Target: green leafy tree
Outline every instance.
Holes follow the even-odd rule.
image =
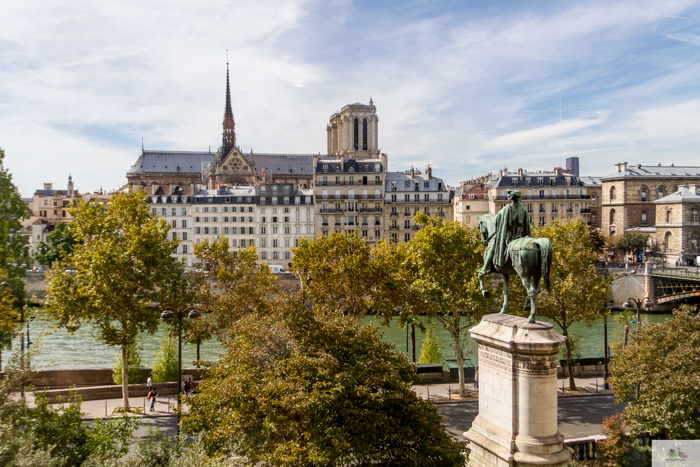
[[[370,314],[390,316],[396,313],[398,307],[403,300],[398,297],[400,291],[395,276],[397,263],[393,260],[396,249],[384,243],[372,246],[354,232],[349,235],[334,233],[327,237],[321,236],[311,241],[302,240],[299,247],[294,250],[292,269],[301,280],[304,293],[319,307],[327,310],[358,317]]]
[[[416,395],[411,388],[417,374],[414,365],[391,345],[381,341],[376,325],[361,326],[355,317],[308,308],[301,297],[277,302],[263,314],[253,314],[243,317],[234,324],[236,339],[228,343],[228,354],[211,368],[199,388],[199,394],[187,400],[189,415],[183,422],[184,431],[202,434],[202,441],[211,454],[225,453],[230,449],[245,457],[249,465],[285,466],[372,465],[402,465],[433,466],[464,465],[463,444],[452,439],[445,431],[436,408]]]
[[[435,333],[435,326],[431,323],[427,329],[425,335],[421,348],[421,352],[419,360],[419,363],[442,363],[444,367],[445,362],[442,349],[440,342]]]
[[[35,258],[38,263],[44,265],[51,265],[55,262],[72,254],[75,244],[75,240],[70,230],[69,225],[62,222],[58,222],[53,230],[47,237],[47,242],[40,242]]]
[[[669,439],[700,439],[700,390],[700,374],[697,370],[700,359],[700,318],[695,307],[684,305],[674,311],[674,317],[661,323],[649,324],[641,327],[632,334],[632,339],[626,347],[618,346],[611,367],[611,382],[614,393],[620,401],[629,403],[622,413],[626,423],[634,436],[647,433],[653,436],[662,435]]]
[[[603,313],[603,306],[606,301],[611,278],[596,274],[595,262],[596,256],[587,225],[582,219],[578,218],[563,223],[555,222],[544,226],[533,228],[533,237],[548,237],[552,243],[553,254],[550,273],[551,289],[550,293],[543,293],[537,296],[537,314],[557,324],[567,338],[565,345],[570,388],[576,389],[573,373],[572,346],[572,326],[578,323],[584,323],[589,325]],[[509,292],[513,297],[510,303],[524,303],[525,291],[519,281],[511,281]],[[518,313],[526,315],[530,313],[518,310]]]
[[[28,217],[27,205],[21,198],[13,182],[10,172],[4,167],[5,152],[0,147],[0,283],[5,283],[5,286],[0,285],[0,314],[0,351],[8,346],[18,327],[20,321],[10,322],[12,315],[22,316],[24,311],[26,296],[24,285],[27,265],[30,264],[28,237],[22,234],[22,220]],[[8,309],[8,298],[11,298],[11,306],[17,310],[13,312]]]
[[[408,271],[407,289],[412,299],[413,314],[421,310],[440,323],[453,339],[459,375],[460,395],[466,396],[464,369],[464,353],[463,349],[466,331],[480,321],[484,314],[489,312],[493,302],[486,299],[481,294],[476,273],[483,261],[483,247],[478,229],[467,229],[461,223],[449,222],[442,223],[419,213],[414,222],[425,225],[409,243],[406,256],[402,266]]]
[[[135,342],[127,346],[127,357],[128,367],[127,371],[128,377],[128,384],[140,384],[143,378],[143,366],[140,354],[140,348],[136,342]],[[122,356],[120,352],[113,366],[112,375],[114,381],[117,385],[121,385],[123,381],[123,373]]]
[[[195,247],[195,254],[205,272],[208,279],[198,283],[198,301],[202,307],[214,311],[209,319],[210,328],[205,328],[201,335],[209,337],[208,330],[216,334],[220,341],[227,342],[236,336],[230,333],[231,326],[240,318],[256,311],[262,311],[269,308],[279,290],[276,279],[271,273],[267,264],[258,262],[258,257],[255,248],[240,250],[235,254],[229,250],[227,238],[211,241],[205,240]],[[195,325],[188,323],[188,333]]]
[[[178,241],[168,241],[169,226],[163,219],[159,220],[149,211],[143,192],[115,193],[107,207],[96,201],[82,202],[70,212],[74,219],[70,225],[76,241],[73,253],[64,260],[77,271],[73,274],[65,272],[63,265],[53,268],[49,275],[47,308],[51,317],[61,326],[73,332],[86,322],[92,323],[97,337],[106,344],[120,347],[122,352],[122,383],[124,408],[129,409],[127,350],[141,332],[155,333],[158,326],[160,313],[149,305],[167,301],[160,288],[185,272],[182,263],[170,256]]]
[[[77,394],[72,393],[67,403],[51,404],[45,393],[34,392],[34,404],[28,405],[24,399],[15,397],[22,383],[31,378],[31,373],[20,363],[21,359],[15,352],[7,365],[4,377],[0,382],[0,465],[7,467],[37,466],[42,467],[66,467],[96,465],[114,462],[128,452],[128,446],[134,430],[139,424],[138,419],[128,417],[105,420],[98,419],[91,423],[82,422],[81,399]]]
[[[156,357],[152,366],[153,382],[166,382],[177,381],[178,371],[177,342],[176,338],[170,335],[164,335],[161,340],[160,347],[156,353]]]
[[[13,306],[14,299],[11,292],[10,288],[1,284],[6,283],[3,276],[0,274],[0,372],[2,369],[2,350],[10,348],[12,341],[16,334],[19,323],[17,319],[17,312]]]
[[[631,230],[615,238],[613,249],[622,253],[634,253],[638,251],[645,251],[647,247],[649,239],[649,235],[638,231]]]

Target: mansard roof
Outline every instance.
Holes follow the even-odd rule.
[[[677,191],[671,194],[654,201],[654,203],[661,204],[679,203],[692,202],[700,202],[700,196],[696,192],[696,187],[681,186]]]
[[[531,172],[524,173],[520,177],[518,173],[512,173],[504,174],[490,186],[494,188],[516,187],[523,188],[536,188],[540,187],[545,188],[549,187],[560,188],[583,186],[583,182],[577,177],[570,174],[564,174],[558,175],[551,172]],[[539,185],[539,179],[543,179],[543,185]],[[538,179],[534,181],[531,179]]]
[[[261,173],[263,168],[273,175],[289,174],[298,175],[306,175],[311,176],[313,173],[313,155],[293,154],[281,154],[259,153],[253,153],[256,171],[257,173]]]
[[[213,163],[217,154],[203,151],[199,152],[195,151],[167,151],[143,150],[141,155],[137,161],[129,170],[126,174],[157,173],[201,173],[202,169],[202,163]]]
[[[607,179],[628,178],[646,178],[691,177],[700,177],[700,167],[696,166],[663,166],[659,165],[655,166],[646,166],[639,164],[634,165],[628,165],[625,169],[620,172],[615,172],[603,177],[603,180]]]

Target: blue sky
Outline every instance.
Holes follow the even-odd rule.
[[[6,163],[25,197],[47,181],[63,188],[70,172],[81,191],[118,188],[126,182],[125,173],[139,155],[143,136],[146,149],[205,150],[219,146],[224,103],[226,48],[231,66],[232,97],[238,142],[245,151],[288,153],[326,153],[326,124],[331,114],[346,104],[374,100],[379,118],[379,145],[389,156],[390,171],[429,165],[450,184],[503,167],[542,170],[563,164],[566,156],[579,155],[583,175],[611,174],[614,162],[653,164],[700,165],[700,29],[698,1],[477,2],[223,1],[60,2],[25,0],[6,2],[0,8],[0,145],[7,153]]]

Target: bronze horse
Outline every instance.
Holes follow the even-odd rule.
[[[509,276],[514,275],[519,276],[528,294],[524,304],[525,311],[530,306],[531,313],[528,319],[529,323],[535,322],[536,312],[536,297],[540,292],[540,279],[543,279],[544,287],[549,293],[550,289],[550,280],[549,275],[552,257],[552,245],[549,239],[543,238],[524,237],[509,242],[507,250],[507,261],[503,267],[494,266],[494,270],[488,271],[479,270],[478,277],[481,291],[484,296],[488,296],[489,292],[484,287],[482,277],[495,271],[503,275],[503,305],[500,313],[506,313],[508,305],[508,294]],[[491,214],[486,214],[482,216],[476,215],[479,220],[478,226],[482,237],[482,244],[487,245],[496,232],[495,216]]]

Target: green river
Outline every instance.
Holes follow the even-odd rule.
[[[112,368],[119,352],[117,348],[104,345],[95,337],[91,326],[85,325],[72,335],[64,329],[53,329],[50,322],[41,319],[41,312],[37,311],[36,318],[30,323],[30,337],[33,342],[40,344],[39,352],[32,360],[32,369],[63,369]],[[581,324],[573,325],[572,332],[578,337],[575,345],[578,353],[583,356],[603,356],[603,320],[599,319],[589,325]],[[143,367],[151,367],[162,336],[166,331],[166,323],[161,323],[159,332],[153,335],[142,335],[139,340],[141,347]],[[383,340],[394,344],[397,351],[407,352],[407,335],[405,329],[398,326],[394,319],[389,326],[380,327]],[[445,359],[454,358],[454,346],[448,333],[435,320],[435,330],[442,344]],[[215,339],[202,344],[200,354],[202,359],[217,360],[222,352],[222,347]],[[195,346],[183,343],[183,366],[190,366],[196,356]],[[477,364],[476,346],[474,341],[466,332],[465,356]],[[621,326],[611,316],[608,320],[608,337],[611,344],[616,335],[621,335]],[[642,324],[661,322],[669,318],[669,314],[642,315]],[[416,358],[419,358],[424,333],[416,329]],[[367,317],[362,320],[363,325],[380,321],[372,317]],[[9,352],[3,351],[3,368]],[[18,348],[19,340],[14,343],[13,348]],[[633,330],[635,325],[631,324],[629,329]],[[423,322],[427,324],[428,320],[424,317]]]

